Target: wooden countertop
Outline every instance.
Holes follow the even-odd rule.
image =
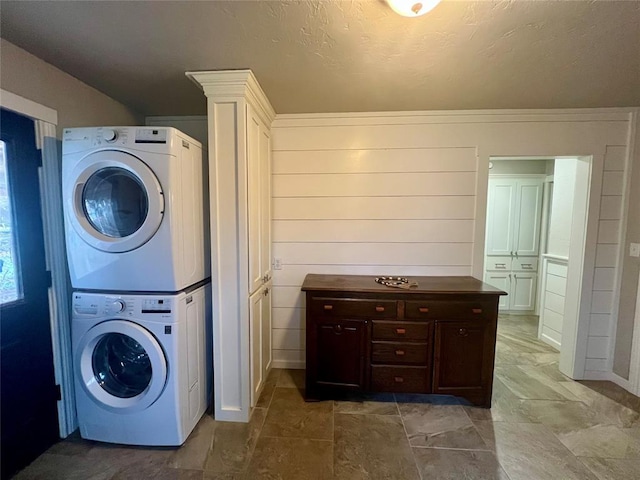
[[[427,294],[431,293],[446,294],[455,294],[466,293],[496,295],[506,295],[507,293],[470,276],[404,276],[411,282],[417,282],[418,287],[407,289],[390,287],[380,284],[375,281],[376,276],[370,275],[342,275],[308,274],[301,288],[302,291],[329,291],[378,293]]]

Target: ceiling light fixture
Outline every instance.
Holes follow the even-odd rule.
[[[385,0],[394,11],[400,15],[408,17],[416,17],[427,13],[440,3],[441,0],[423,0],[419,1],[415,0]]]

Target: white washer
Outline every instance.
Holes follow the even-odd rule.
[[[209,283],[192,291],[169,295],[102,294],[73,292],[72,336],[77,412],[81,436],[86,439],[122,444],[154,446],[177,446],[183,443],[205,411],[210,399],[212,370],[211,366],[210,315],[211,288]]]
[[[72,287],[79,289],[142,292],[177,292],[210,276],[208,225],[207,177],[201,144],[178,130],[168,127],[96,127],[65,129],[63,138],[62,187],[67,253]]]

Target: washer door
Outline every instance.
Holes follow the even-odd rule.
[[[143,161],[131,154],[120,151],[101,151],[88,155],[75,167],[70,180],[74,183],[71,192],[70,220],[74,228],[83,240],[93,247],[102,251],[116,253],[131,251],[143,245],[156,233],[162,221],[164,210],[164,198],[162,189],[155,175]]]
[[[108,410],[122,413],[139,411],[148,407],[156,401],[163,391],[167,381],[168,366],[163,350],[154,336],[141,326],[129,321],[119,320],[109,320],[92,327],[80,340],[76,352],[76,373],[79,381],[92,400]]]

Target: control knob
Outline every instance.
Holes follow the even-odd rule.
[[[113,142],[117,139],[118,135],[117,133],[118,132],[113,129],[104,129],[103,132],[103,137],[104,141],[109,142]]]
[[[115,300],[111,305],[111,309],[113,313],[120,313],[124,311],[126,307],[125,301],[121,300]]]

